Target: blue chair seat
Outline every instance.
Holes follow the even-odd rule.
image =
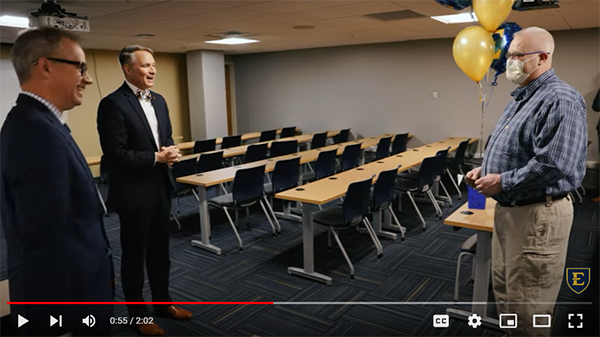
[[[396,183],[395,188],[402,191],[418,191],[419,189],[419,185],[417,180],[407,179],[401,179]]]
[[[343,206],[334,206],[315,213],[314,212],[313,219],[314,222],[320,225],[332,227],[342,229],[351,227],[344,224],[343,217]],[[363,219],[358,219],[360,223]]]
[[[227,194],[215,197],[209,200],[208,203],[214,205],[218,206],[233,207],[234,204],[233,195],[230,193]]]
[[[414,171],[408,172],[410,171],[404,171],[406,172],[401,172],[398,176],[399,178],[404,179],[418,180],[418,171]]]

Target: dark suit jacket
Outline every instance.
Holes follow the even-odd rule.
[[[5,120],[0,135],[0,176],[1,220],[6,236],[8,273],[11,301],[113,301],[113,284],[114,276],[109,244],[103,225],[103,213],[92,175],[82,154],[68,131],[44,104],[22,93]],[[112,306],[108,305],[94,309],[88,306],[63,305],[59,307],[50,306],[12,305],[11,310],[15,324],[18,313],[31,321],[18,330],[25,334],[56,335],[62,330],[56,327],[49,328],[49,314],[63,314],[63,330],[75,331],[67,326],[69,321],[74,321],[76,330],[82,328],[81,319],[94,311],[97,320],[107,320],[112,314]]]
[[[101,100],[98,110],[97,124],[103,153],[106,158],[107,168],[109,176],[109,200],[116,209],[138,210],[146,208],[146,198],[162,193],[167,193],[170,201],[171,184],[169,180],[170,171],[166,164],[155,163],[155,154],[158,150],[152,132],[144,112],[137,97],[125,82],[121,87]],[[172,132],[167,105],[163,97],[153,91],[151,102],[154,108],[159,127],[160,146],[169,146],[174,144],[171,136]]]

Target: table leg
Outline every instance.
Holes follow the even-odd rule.
[[[206,187],[200,185],[198,189],[199,208],[199,212],[201,232],[201,241],[197,240],[192,240],[192,246],[193,246],[211,251],[217,254],[217,255],[221,255],[221,248],[214,245],[210,244],[211,230],[207,198]]]

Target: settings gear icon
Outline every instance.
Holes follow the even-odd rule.
[[[476,314],[472,314],[472,315],[468,317],[468,325],[472,327],[472,328],[476,328],[480,326],[482,324],[481,321],[481,317]]]

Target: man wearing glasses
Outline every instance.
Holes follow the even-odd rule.
[[[533,315],[547,314],[552,315],[556,299],[562,283],[569,237],[573,219],[573,206],[568,194],[580,186],[585,174],[587,148],[587,124],[585,103],[580,93],[557,76],[552,66],[552,56],[554,52],[554,41],[552,35],[543,28],[530,27],[515,34],[507,55],[506,75],[509,81],[520,86],[511,93],[512,99],[495,128],[486,151],[482,166],[467,173],[467,179],[473,179],[472,185],[481,193],[497,201],[492,242],[492,274],[494,293],[499,314],[518,314],[517,328],[506,329],[506,334],[520,336],[539,335],[550,336],[551,328],[533,327]]]
[[[68,32],[53,28],[27,30],[18,37],[11,49],[11,59],[22,90],[4,123],[0,135],[0,179],[1,219],[6,238],[8,274],[11,302],[112,302],[114,279],[110,246],[103,226],[103,212],[93,179],[86,162],[63,119],[63,112],[81,104],[84,90],[93,81],[86,71],[85,54],[77,42],[78,38]],[[111,305],[10,305],[14,327],[18,326],[20,316],[30,321],[19,328],[20,335],[62,335],[66,333],[108,335],[109,331],[109,319],[114,311]],[[94,315],[96,323],[91,329],[80,322],[88,315]],[[60,322],[49,326],[50,316]]]

